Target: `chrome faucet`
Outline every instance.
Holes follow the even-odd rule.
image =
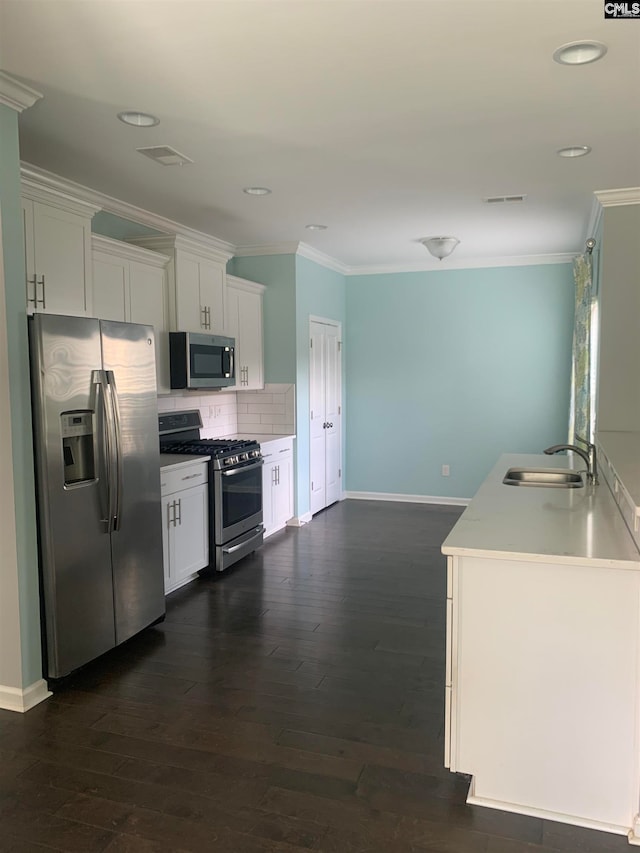
[[[586,450],[576,445],[570,444],[560,444],[551,446],[545,449],[544,454],[551,455],[565,450],[574,452],[581,456],[587,465],[587,481],[595,485],[598,483],[597,474],[597,468],[596,449],[595,445],[576,435],[574,440],[582,442],[586,446]]]

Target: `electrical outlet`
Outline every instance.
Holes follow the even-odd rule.
[[[441,474],[444,478],[450,476],[450,468],[449,464],[443,464],[441,470]]]

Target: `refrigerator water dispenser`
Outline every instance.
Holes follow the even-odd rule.
[[[61,412],[61,430],[64,465],[64,486],[74,485],[95,480],[95,475],[93,421],[93,412],[88,410]]]

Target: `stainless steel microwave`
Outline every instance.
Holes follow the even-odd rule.
[[[235,385],[235,338],[188,332],[169,332],[170,352],[170,388],[175,389],[215,389]]]

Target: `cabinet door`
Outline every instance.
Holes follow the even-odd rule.
[[[200,266],[198,260],[193,256],[188,255],[183,252],[177,252],[175,263],[176,313],[177,331],[185,331],[200,332],[205,331],[203,324],[203,314],[200,301]]]
[[[85,217],[37,202],[33,202],[33,250],[38,302],[35,309],[47,312],[82,316],[87,314],[87,285],[91,281],[90,252],[90,221]]]
[[[173,496],[163,496],[161,500],[162,522],[163,565],[164,571],[164,583],[165,593],[169,592],[172,588],[172,580],[170,553],[171,550],[170,543],[172,535],[173,525],[172,521],[173,517]]]
[[[208,565],[209,559],[208,532],[208,485],[202,485],[176,493],[172,497],[176,503],[175,512],[176,523],[173,528],[172,545],[170,556],[171,573],[174,581],[178,583],[185,578]]]
[[[93,256],[92,299],[92,312],[97,318],[118,321],[127,321],[127,301],[129,272],[127,262],[110,255],[106,255],[96,252]]]
[[[265,530],[265,535],[269,535],[275,529],[274,520],[274,499],[273,494],[275,475],[275,467],[276,463],[271,460],[267,461],[268,455],[265,454],[265,462],[262,473],[263,491],[263,523]]]
[[[202,259],[199,264],[199,281],[200,305],[205,316],[206,330],[212,334],[224,334],[224,295],[225,273],[224,268],[221,264]]]
[[[166,305],[165,269],[134,261],[129,264],[129,299],[130,309],[129,318],[131,322],[140,323],[153,326],[155,333],[156,366],[158,393],[169,392],[169,374],[168,329]]]
[[[274,489],[273,494],[273,518],[274,524],[277,529],[284,527],[293,514],[292,487],[292,459],[291,454],[288,455],[282,454],[282,457],[277,460],[275,464],[276,472]]]
[[[238,338],[240,342],[240,357],[241,361],[237,362],[243,369],[243,380],[241,384],[236,377],[237,385],[247,390],[256,390],[264,387],[263,368],[263,323],[262,300],[261,294],[239,290],[236,291],[238,302]]]

